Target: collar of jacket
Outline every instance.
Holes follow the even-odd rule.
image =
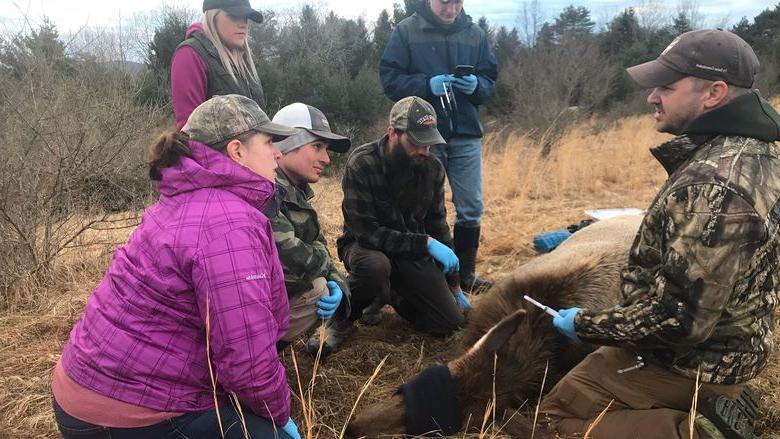
[[[682,164],[688,160],[699,147],[714,136],[703,136],[699,135],[693,136],[685,135],[681,135],[650,150],[651,153],[664,168],[669,175],[675,172]]]
[[[752,91],[737,97],[725,105],[703,114],[693,121],[685,128],[684,133],[690,135],[705,135],[709,136],[722,135],[736,136],[753,138],[768,142],[780,141],[780,116],[769,103],[762,98],[757,90]]]
[[[438,21],[434,15],[427,1],[426,5],[420,8],[415,14],[419,15],[423,20],[423,30],[433,30],[441,32],[445,34],[450,35],[468,27],[473,23],[472,18],[463,10],[453,23],[449,24],[444,24]]]
[[[308,183],[304,183],[301,185],[294,185],[280,166],[276,171],[277,175],[276,176],[277,192],[283,193],[282,198],[285,201],[294,203],[300,206],[303,202],[307,204],[314,196],[313,190]]]
[[[158,190],[161,196],[171,197],[201,189],[212,188],[231,192],[257,209],[262,210],[275,193],[275,183],[240,165],[225,155],[199,142],[190,141],[189,146],[193,157],[181,157],[178,163],[162,170],[162,178],[158,185]]]

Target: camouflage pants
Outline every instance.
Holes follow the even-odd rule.
[[[609,410],[591,430],[590,437],[597,439],[606,438],[690,438],[689,415],[694,393],[695,381],[654,365],[649,365],[622,373],[616,372],[636,364],[636,356],[629,351],[620,348],[602,347],[590,355],[564,377],[543,399],[540,410],[553,429],[562,434],[581,434],[587,431],[602,412],[609,404]],[[744,385],[717,385],[700,383],[699,400],[720,394],[732,398],[738,397]],[[715,438],[722,437],[706,419],[698,415],[694,424],[694,438]]]

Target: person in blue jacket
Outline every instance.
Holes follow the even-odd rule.
[[[490,286],[490,282],[475,277],[475,261],[479,243],[481,217],[483,212],[481,142],[483,132],[479,116],[479,106],[490,100],[498,73],[497,62],[485,32],[463,11],[463,0],[429,0],[411,16],[402,21],[396,26],[380,61],[379,70],[385,94],[394,101],[410,96],[420,96],[433,105],[437,112],[439,131],[447,143],[434,147],[434,154],[444,165],[452,191],[456,212],[454,231],[454,249],[460,261],[461,287],[475,292]],[[473,71],[467,74],[467,67],[456,76],[456,66],[473,66]]]

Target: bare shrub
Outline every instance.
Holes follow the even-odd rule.
[[[67,56],[54,27],[45,23],[41,30],[14,36],[2,51],[3,68],[0,72],[0,144],[4,151],[0,165],[0,309],[16,305],[13,290],[21,280],[46,274],[51,268],[55,257],[67,249],[96,244],[82,238],[85,232],[97,228],[112,228],[116,220],[115,212],[139,209],[150,192],[143,164],[144,148],[160,119],[159,111],[152,107],[141,107],[134,104],[135,91],[133,77],[118,66],[93,57]]]

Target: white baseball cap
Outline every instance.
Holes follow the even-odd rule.
[[[347,151],[351,145],[350,139],[332,132],[328,120],[320,110],[312,106],[297,102],[281,108],[274,116],[272,122],[296,128],[296,134],[276,143],[276,145],[282,153],[286,153],[319,139],[328,140],[328,148],[335,152],[342,153]]]

